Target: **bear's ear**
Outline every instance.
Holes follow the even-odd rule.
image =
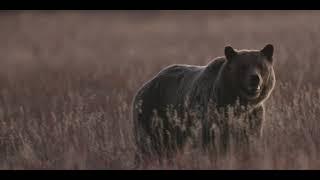
[[[273,61],[273,57],[272,59],[273,55],[274,49],[273,45],[269,44],[267,44],[261,51],[262,54],[267,57],[267,59],[271,62]]]
[[[226,46],[224,52],[227,60],[231,60],[236,54],[237,56],[237,52],[230,46]]]

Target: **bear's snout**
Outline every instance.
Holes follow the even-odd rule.
[[[243,96],[244,97],[248,99],[253,99],[258,98],[262,90],[262,78],[260,74],[255,72],[254,72],[246,75],[246,77],[244,81],[242,92],[241,92]]]
[[[251,74],[249,77],[249,84],[248,89],[251,91],[259,91],[261,87],[261,77],[257,74]]]

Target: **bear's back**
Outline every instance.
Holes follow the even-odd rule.
[[[188,89],[187,86],[191,86],[191,83],[198,73],[200,71],[205,67],[201,66],[193,66],[180,64],[176,64],[167,67],[163,69],[156,75],[150,80],[142,86],[136,95],[133,102],[134,106],[134,121],[140,121],[144,126],[151,128],[150,120],[153,115],[153,111],[156,110],[159,117],[166,117],[166,111],[167,105],[178,105],[183,98],[186,90]],[[139,114],[139,111],[144,112]]]
[[[208,64],[208,70],[210,70],[211,74],[213,74],[217,75],[220,70],[222,66],[226,61],[227,60],[223,57],[219,57],[215,59]]]
[[[200,71],[205,67],[201,66],[197,66],[178,64],[174,64],[176,65],[171,65],[163,69],[152,79],[146,84],[144,86],[149,92],[150,93],[154,95],[154,98],[158,97],[159,99],[155,101],[156,100],[151,100],[157,103],[163,102],[165,104],[169,104],[173,103],[174,104],[178,101],[177,97],[185,92],[182,92],[186,87],[190,85],[192,81],[198,73]]]
[[[158,76],[172,77],[176,77],[190,75],[202,69],[204,67],[202,66],[187,65],[183,64],[173,64],[175,65],[171,65],[165,68],[159,72]]]

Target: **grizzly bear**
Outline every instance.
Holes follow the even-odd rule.
[[[248,137],[254,137],[258,139],[262,134],[262,126],[264,119],[265,112],[264,103],[271,93],[275,85],[275,75],[273,67],[273,45],[268,44],[261,50],[236,50],[229,46],[225,47],[224,52],[225,56],[216,58],[205,66],[185,65],[172,65],[162,70],[154,77],[140,88],[133,100],[133,112],[134,134],[140,159],[170,157],[183,148],[189,140],[194,140],[199,142],[203,149],[210,150],[224,154],[228,152],[231,136],[236,138],[234,141],[241,145],[249,143]],[[198,131],[200,138],[195,136],[196,127],[200,127]]]

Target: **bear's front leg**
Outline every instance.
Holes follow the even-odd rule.
[[[249,122],[249,135],[253,137],[254,138],[258,138],[258,139],[262,137],[263,131],[263,124],[265,117],[265,110],[263,105],[261,105],[257,107],[249,114],[248,118]]]

